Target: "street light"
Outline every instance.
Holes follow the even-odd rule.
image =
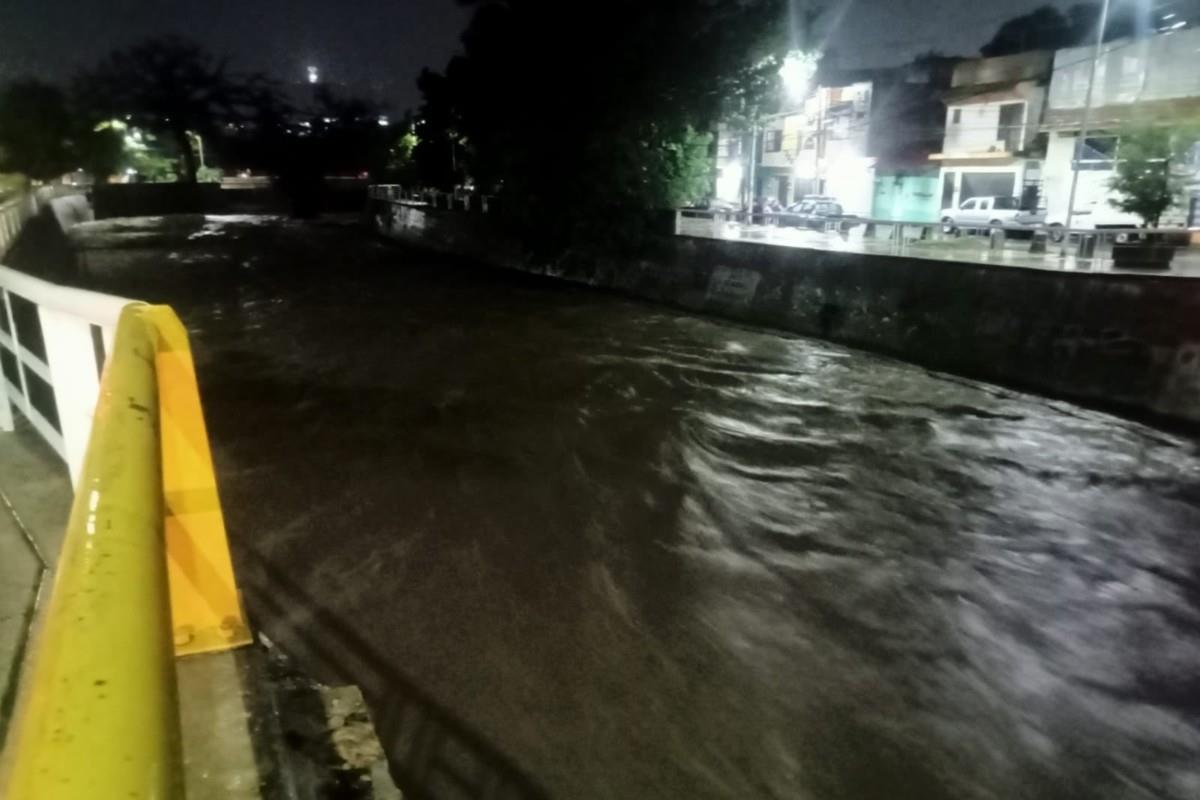
[[[1073,223],[1074,211],[1079,175],[1079,163],[1085,147],[1090,119],[1094,87],[1099,60],[1103,53],[1104,36],[1109,12],[1110,0],[1103,0],[1094,53],[1091,65],[1079,138],[1076,142],[1073,163],[1072,179],[1069,197],[1063,248],[1064,254]]]
[[[779,70],[779,74],[782,81],[786,99],[790,101],[802,100],[806,97],[817,70],[817,56],[813,53],[807,53],[797,50],[792,50],[787,53]]]

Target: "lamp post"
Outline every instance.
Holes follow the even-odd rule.
[[[1071,183],[1066,220],[1066,232],[1063,239],[1063,250],[1064,254],[1072,226],[1079,174],[1079,163],[1086,141],[1090,120],[1094,86],[1099,60],[1102,55],[1104,36],[1109,10],[1110,0],[1103,0],[1093,59],[1091,64],[1080,133],[1075,148]]]

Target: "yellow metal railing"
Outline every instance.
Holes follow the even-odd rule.
[[[180,736],[173,656],[237,647],[250,641],[235,584],[187,336],[176,315],[167,307],[132,304],[123,310],[103,377],[92,430],[48,606],[40,622],[0,773],[0,796],[8,800],[79,800],[86,798],[173,798],[182,796]]]

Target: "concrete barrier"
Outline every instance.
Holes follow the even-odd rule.
[[[574,250],[552,260],[538,259],[498,230],[490,218],[382,200],[371,201],[370,216],[377,230],[398,240],[488,263],[620,291],[694,311],[823,338],[895,356],[933,368],[1134,413],[1148,413],[1188,423],[1200,422],[1200,280],[1171,276],[1082,273],[772,246],[752,242],[664,236],[635,259]]]
[[[64,233],[80,223],[94,221],[95,217],[90,204],[85,196],[81,194],[72,194],[53,198],[49,202],[51,211],[60,228]]]

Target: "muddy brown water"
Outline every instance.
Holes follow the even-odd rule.
[[[176,228],[99,225],[84,235],[92,283],[176,306],[191,330],[240,580],[255,624],[316,673],[362,685],[400,778],[414,797],[695,798],[1200,798],[1200,459],[1195,441],[1094,411],[940,374],[829,344],[726,324],[627,299],[395,248],[349,225],[227,219]]]

